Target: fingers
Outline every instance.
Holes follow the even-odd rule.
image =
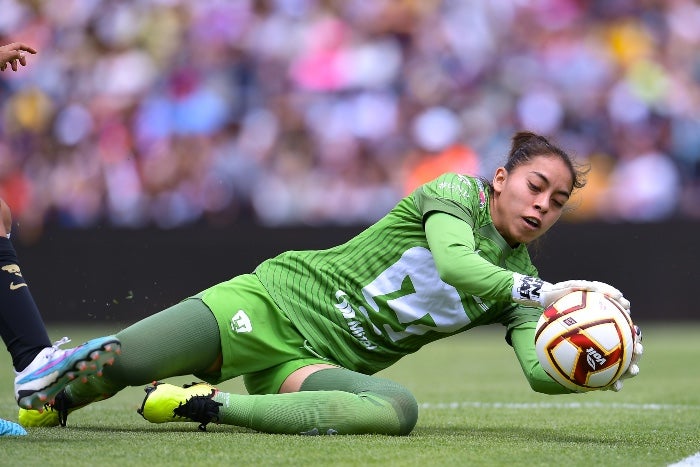
[[[633,358],[635,358],[635,362],[639,360],[643,354],[643,345],[639,342],[635,342],[633,349]]]
[[[615,299],[619,299],[623,297],[622,293],[614,287],[606,283],[597,281],[592,281],[593,286],[596,288],[593,290],[602,293],[611,298]]]
[[[16,44],[17,49],[32,54],[36,54],[37,50],[30,46],[23,43],[14,43],[12,44]]]
[[[567,289],[572,291],[583,290],[592,290],[592,282],[584,280],[566,280],[568,281],[558,282],[553,285],[553,289],[559,290],[563,290]]]
[[[621,291],[610,285],[606,283],[598,281],[592,281],[591,283],[593,286],[593,291],[601,293],[618,304],[621,308],[629,314],[630,312],[631,303],[624,297]]]
[[[614,301],[618,303],[618,305],[629,313],[630,307],[630,303],[619,290],[603,282],[582,280],[570,280],[554,284],[554,288],[560,290],[566,289],[575,290],[584,290],[602,293]]]
[[[636,334],[636,341],[640,343],[641,346],[642,338],[642,333],[641,328],[638,327],[640,326],[634,325],[634,330]]]
[[[617,301],[622,307],[625,310],[629,313],[631,308],[631,303],[626,298],[622,297],[621,297],[617,299]]]
[[[10,52],[14,51],[18,52],[27,52],[31,54],[36,54],[37,50],[30,46],[24,43],[20,42],[14,42],[0,47],[0,51],[5,52]]]
[[[26,44],[20,42],[16,42],[0,47],[0,71],[3,71],[7,69],[8,63],[13,71],[17,71],[20,66],[26,66],[27,62],[26,55],[28,53],[33,54],[37,53],[37,50]]]

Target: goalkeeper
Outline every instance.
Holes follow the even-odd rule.
[[[554,394],[571,392],[550,378],[540,367],[534,347],[535,326],[543,307],[575,289],[603,292],[629,312],[629,303],[618,290],[604,283],[578,280],[552,284],[538,278],[526,245],[541,236],[559,219],[573,190],[584,186],[584,174],[567,153],[537,134],[522,132],[514,135],[507,163],[495,171],[492,181],[449,172],[422,186],[401,201],[382,219],[343,245],[320,251],[290,251],[261,263],[254,272],[229,279],[117,333],[123,352],[112,367],[105,367],[102,378],[92,377],[87,384],[70,384],[43,413],[20,409],[20,422],[26,426],[65,425],[67,414],[88,404],[112,396],[125,387],[149,384],[139,413],[150,422],[196,421],[202,430],[211,422],[246,427],[266,433],[311,434],[409,434],[417,422],[418,406],[413,395],[403,385],[372,375],[433,341],[488,324],[499,323],[506,327],[506,341],[512,346],[531,388],[539,392]],[[242,375],[249,395],[224,393],[211,385]],[[157,382],[169,377],[192,374],[205,382],[183,387]],[[639,343],[626,377],[636,375],[642,347]],[[609,388],[619,390],[622,383],[618,380]]]

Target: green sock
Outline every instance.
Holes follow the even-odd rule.
[[[219,423],[241,426],[268,433],[297,434],[375,434],[404,435],[410,433],[417,421],[417,402],[408,390],[394,382],[338,368],[322,370],[310,375],[303,384],[300,392],[279,394],[255,395],[239,395],[219,392],[214,396],[214,400],[223,404],[219,409]]]
[[[72,406],[82,405],[110,397],[126,387],[144,385],[173,376],[201,373],[208,369],[217,358],[220,351],[220,341],[218,325],[212,313],[200,300],[193,299],[183,301],[167,309],[140,321],[116,334],[121,342],[121,354],[115,360],[114,365],[105,367],[102,376],[91,376],[86,383],[76,382],[66,387],[66,393]]]

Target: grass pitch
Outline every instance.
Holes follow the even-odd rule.
[[[326,436],[312,437],[262,434],[232,426],[210,425],[207,432],[198,431],[195,423],[149,424],[135,412],[144,397],[143,388],[130,388],[110,399],[70,414],[67,428],[30,428],[26,437],[0,437],[0,465],[39,466],[127,465],[131,466],[253,465],[416,466],[554,466],[666,466],[694,456],[695,463],[686,460],[685,465],[697,465],[700,448],[700,339],[700,322],[675,325],[642,324],[645,348],[640,376],[627,382],[620,393],[602,392],[551,397],[531,392],[510,347],[504,341],[500,326],[475,330],[430,345],[380,374],[410,387],[421,405],[418,424],[410,436]],[[11,361],[6,351],[0,358],[5,377],[0,382],[0,417],[17,421],[17,410],[13,397]],[[116,331],[120,328],[48,327],[52,340],[68,334],[76,345],[89,338]],[[242,384],[235,380],[219,386],[227,392],[243,392]],[[194,381],[192,376],[169,379],[174,385]]]

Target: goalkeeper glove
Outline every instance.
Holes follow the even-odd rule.
[[[611,390],[618,393],[623,387],[623,382],[622,380],[637,376],[639,373],[639,368],[638,363],[643,353],[642,336],[641,329],[635,325],[633,326],[634,332],[634,343],[631,361],[629,366],[625,373],[624,373],[613,383],[602,390]]]
[[[603,282],[582,280],[570,280],[553,284],[536,277],[523,275],[518,273],[513,273],[514,282],[512,289],[512,297],[514,302],[530,306],[540,306],[545,308],[562,297],[572,292],[582,290],[602,293],[614,302],[629,315],[630,309],[630,303],[622,294],[619,290]]]

